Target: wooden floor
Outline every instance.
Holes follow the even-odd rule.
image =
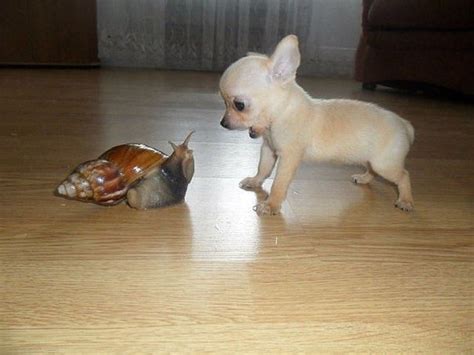
[[[378,179],[366,187],[352,185],[350,176],[361,168],[324,165],[306,165],[301,168],[291,188],[281,216],[259,218],[251,208],[263,196],[237,188],[239,180],[255,172],[260,141],[251,140],[245,132],[228,132],[219,125],[224,106],[217,92],[218,75],[205,73],[109,70],[0,70],[0,180],[2,187],[0,213],[0,354],[44,353],[50,351],[89,353],[106,352],[277,352],[472,353],[474,349],[474,250],[473,246],[474,178],[474,107],[466,103],[407,96],[386,90],[364,93],[356,82],[340,80],[300,79],[300,83],[314,96],[352,98],[375,102],[409,119],[416,128],[416,142],[406,164],[412,178],[416,210],[407,214],[392,207],[397,195],[393,187]],[[139,212],[122,205],[109,208],[62,199],[52,194],[57,184],[80,162],[94,158],[112,146],[128,142],[142,142],[169,152],[168,139],[179,143],[191,129],[197,130],[190,145],[195,151],[196,171],[185,204],[166,209]]]

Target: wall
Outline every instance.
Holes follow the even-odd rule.
[[[117,66],[204,70],[222,70],[230,63],[250,51],[269,53],[281,37],[292,32],[299,36],[302,55],[302,65],[299,70],[300,74],[323,76],[351,76],[353,68],[353,60],[360,32],[361,0],[181,0],[97,0],[98,12],[99,55],[103,65]]]

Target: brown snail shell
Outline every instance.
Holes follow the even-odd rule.
[[[98,159],[85,162],[76,167],[72,173],[57,187],[56,193],[66,198],[104,205],[114,205],[124,200],[129,190],[147,180],[146,175],[151,174],[153,183],[145,183],[146,188],[131,193],[133,202],[129,204],[133,207],[141,209],[155,207],[160,207],[183,199],[188,184],[192,177],[194,169],[194,161],[192,155],[192,151],[187,148],[187,144],[193,131],[191,132],[181,146],[172,145],[175,152],[169,157],[161,151],[146,145],[133,143],[116,146],[103,153]],[[160,200],[159,203],[142,202],[148,199],[147,194],[156,195],[154,200]],[[166,187],[172,181],[178,181],[178,188],[173,187],[171,194]],[[187,169],[188,179],[182,179],[183,169]],[[164,175],[159,179],[155,178],[159,175]],[[162,198],[158,195],[163,194],[167,195]]]
[[[106,160],[112,163],[119,168],[123,176],[123,180],[125,184],[129,185],[141,178],[152,169],[160,165],[168,156],[162,152],[152,147],[142,144],[131,143],[113,147],[101,155],[98,159]]]
[[[106,160],[100,159],[88,161],[81,164],[58,186],[57,191],[58,194],[68,198],[84,201],[89,201],[104,205],[112,205],[121,201],[126,194],[128,189],[123,180],[123,177],[119,169],[112,163]]]

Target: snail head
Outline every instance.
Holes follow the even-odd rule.
[[[185,178],[188,183],[190,182],[193,176],[194,172],[194,163],[193,150],[189,149],[188,146],[191,136],[195,131],[191,131],[185,139],[183,143],[179,145],[174,144],[173,142],[169,142],[173,149],[173,152],[169,158],[169,163],[182,172]]]

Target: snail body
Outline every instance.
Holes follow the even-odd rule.
[[[191,180],[194,172],[194,160],[192,151],[187,147],[192,131],[182,144],[178,146],[170,142],[173,148],[173,153],[169,156],[154,148],[146,145],[133,143],[116,146],[103,153],[98,159],[85,162],[77,166],[74,170],[56,189],[57,194],[66,198],[108,206],[117,204],[127,199],[130,206],[135,208],[142,209],[161,207],[180,202],[184,199],[187,190],[187,186]]]
[[[159,166],[150,171],[142,181],[134,187],[128,190],[127,195],[128,204],[132,207],[139,209],[157,208],[173,204],[184,200],[188,185],[192,178],[194,173],[194,160],[192,151],[188,149],[186,143],[179,146],[172,145],[174,150],[171,156],[169,157]]]

